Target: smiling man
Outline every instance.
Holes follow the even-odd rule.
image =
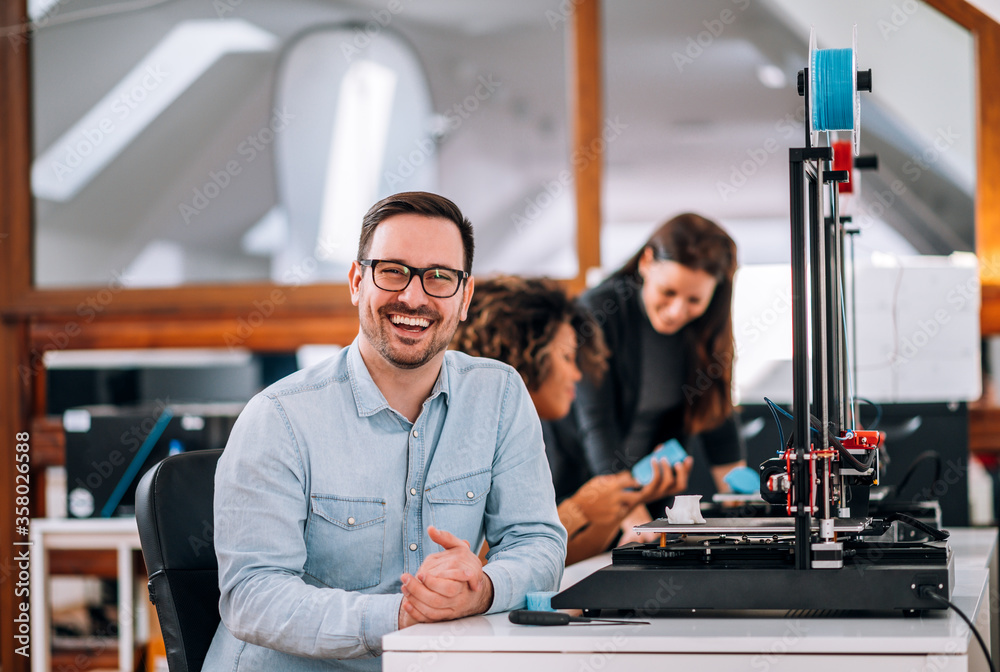
[[[358,255],[349,272],[351,296],[359,311],[360,333],[352,344],[327,361],[281,380],[252,399],[237,422],[217,469],[215,501],[215,544],[219,562],[222,616],[204,670],[379,670],[382,635],[405,626],[521,607],[527,592],[557,589],[565,555],[565,532],[559,523],[538,418],[520,376],[507,365],[446,350],[460,320],[464,320],[474,290],[472,226],[452,202],[435,194],[401,193],[378,202],[364,217]],[[485,567],[474,553],[485,539],[490,546]]]

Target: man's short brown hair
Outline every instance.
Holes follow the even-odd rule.
[[[443,218],[455,223],[461,235],[464,252],[464,270],[471,274],[474,252],[473,226],[453,202],[439,195],[426,192],[403,192],[388,197],[373,205],[363,218],[358,250],[358,260],[366,259],[376,227],[383,221],[395,215],[409,213],[435,218]]]

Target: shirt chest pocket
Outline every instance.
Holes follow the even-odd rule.
[[[385,534],[386,506],[384,500],[371,498],[350,498],[333,495],[313,494],[310,499],[306,539],[308,557],[304,570],[327,586],[348,590],[360,590],[381,584]]]
[[[429,486],[426,491],[426,498],[430,508],[432,523],[437,528],[446,530],[460,537],[474,542],[482,526],[487,494],[490,490],[492,475],[490,468],[457,476]]]

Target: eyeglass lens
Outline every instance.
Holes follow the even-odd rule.
[[[401,264],[390,262],[378,262],[375,267],[373,276],[376,286],[387,291],[402,291],[409,283],[411,274],[409,268]],[[437,268],[425,270],[422,279],[424,291],[428,294],[440,298],[446,298],[455,294],[459,284],[459,275],[448,269]]]

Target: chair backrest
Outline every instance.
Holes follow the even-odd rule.
[[[214,546],[213,496],[216,467],[223,450],[198,450],[167,457],[143,475],[136,492],[136,516],[142,549],[149,577],[149,598],[156,608],[165,645],[168,665],[170,672],[199,672],[220,620],[218,570]]]

